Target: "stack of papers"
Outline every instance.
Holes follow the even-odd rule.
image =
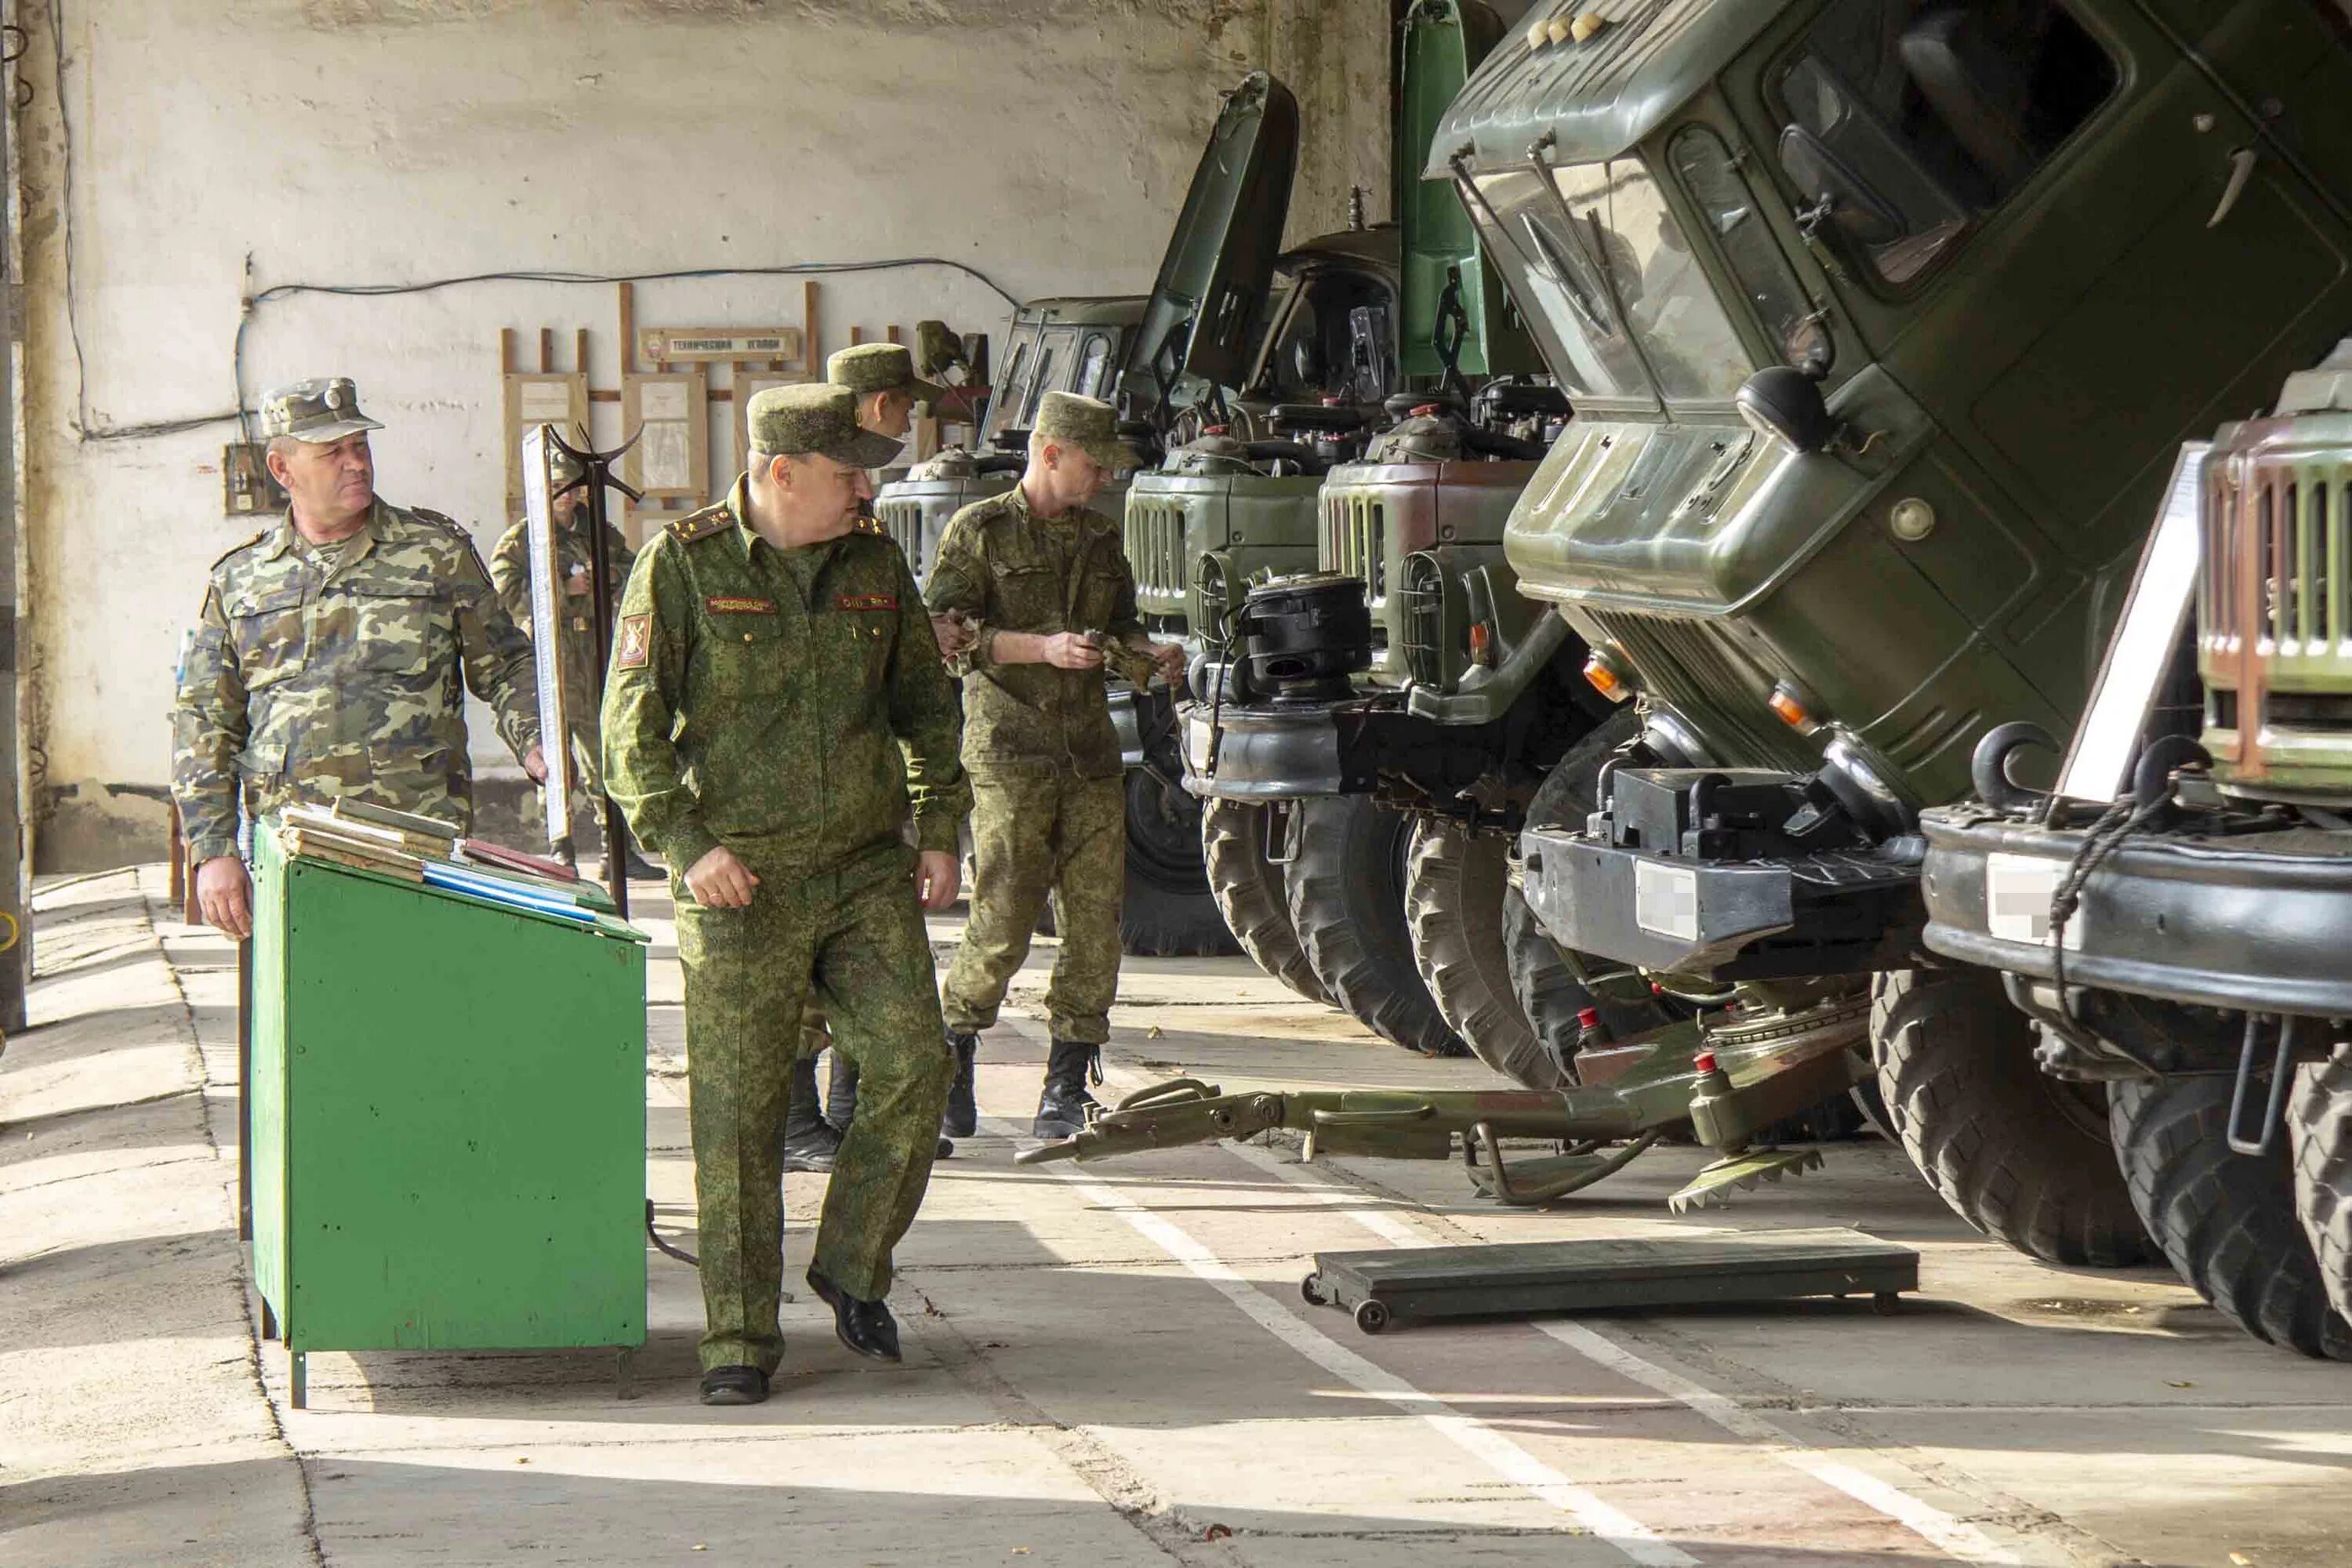
[[[608,915],[614,905],[603,889],[560,862],[458,836],[456,828],[436,819],[339,798],[331,809],[304,805],[290,806],[278,813],[274,832],[283,853],[432,887],[438,890],[584,925],[613,928],[635,935]]]

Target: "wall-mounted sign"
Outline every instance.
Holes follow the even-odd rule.
[[[799,362],[803,357],[803,331],[796,327],[745,328],[707,328],[644,327],[638,330],[639,357],[655,362],[774,361]]]

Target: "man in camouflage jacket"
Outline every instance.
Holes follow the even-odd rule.
[[[601,802],[601,766],[598,728],[601,691],[597,682],[594,610],[591,602],[590,514],[580,461],[559,448],[554,455],[550,508],[554,523],[556,566],[562,586],[558,598],[560,673],[570,731],[570,750],[586,803],[593,808]],[[489,573],[503,607],[527,637],[534,636],[528,518],[517,520],[498,541],[489,559]],[[606,522],[604,540],[607,578],[614,615],[634,556],[619,529]],[[626,876],[640,879],[658,875],[623,846]],[[614,868],[608,845],[604,875],[608,881]]]
[[[781,1358],[781,1132],[804,1007],[814,995],[829,1016],[835,1047],[860,1069],[860,1102],[839,1147],[807,1276],[848,1348],[878,1360],[898,1360],[897,1328],[887,1308],[893,1250],[922,1201],[953,1059],[944,1049],[924,909],[943,910],[957,894],[956,845],[968,802],[955,699],[903,556],[891,540],[855,531],[871,468],[895,456],[897,443],[858,429],[849,391],[821,384],[769,388],[751,402],[751,467],[723,503],[671,523],[639,552],[625,595],[603,714],[606,786],[642,839],[669,861],[683,973],[705,1331],[700,1347],[706,1404],[759,1403]]]
[[[926,590],[934,615],[959,612],[977,631],[961,658],[966,714],[964,760],[973,780],[974,881],[971,921],[941,990],[945,1022],[967,1080],[980,1032],[994,1023],[1009,980],[1024,961],[1047,894],[1055,895],[1060,944],[1046,995],[1053,1043],[1034,1133],[1062,1139],[1080,1131],[1094,1102],[1086,1085],[1108,1031],[1108,1011],[1116,995],[1125,867],[1125,795],[1121,752],[1109,713],[1098,635],[1156,661],[1171,683],[1181,663],[1181,648],[1146,638],[1118,524],[1086,507],[1117,468],[1133,465],[1108,403],[1053,391],[1041,401],[1023,478],[1013,489],[962,508],[947,526]]]
[[[501,735],[534,779],[544,779],[530,648],[503,608],[467,531],[441,513],[395,507],[376,496],[367,432],[383,427],[360,413],[352,382],[340,377],[295,383],[267,395],[260,408],[269,470],[290,498],[284,520],[216,560],[176,694],[174,787],[204,920],[240,940],[250,932],[250,886],[238,849],[238,804],[253,817],[294,802],[327,803],[344,795],[470,827],[471,776],[463,696],[468,689],[492,706]]]

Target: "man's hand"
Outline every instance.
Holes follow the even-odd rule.
[[[1102,667],[1104,660],[1102,653],[1091,644],[1085,633],[1061,632],[1045,638],[1041,652],[1044,662],[1059,668],[1069,670],[1095,669]]]
[[[1172,690],[1180,686],[1184,677],[1185,666],[1184,650],[1181,644],[1159,643],[1144,640],[1139,648],[1159,666],[1160,677]]]
[[[197,905],[204,921],[241,942],[251,935],[251,901],[249,879],[242,860],[235,855],[213,857],[201,863],[196,875]]]
[[[959,611],[950,610],[942,614],[930,616],[930,620],[942,658],[950,658],[961,653],[973,642],[977,632]]]
[[[568,596],[587,596],[592,591],[592,581],[586,568],[574,568],[565,579],[563,592]]]
[[[957,856],[949,851],[919,851],[915,874],[915,881],[922,907],[928,912],[941,912],[952,905],[960,889],[960,871]]]
[[[522,759],[522,765],[530,778],[536,784],[544,784],[548,776],[548,766],[541,745],[534,744]]]
[[[706,908],[739,908],[750,905],[760,880],[723,845],[711,849],[695,862],[686,874],[687,883],[698,904]]]

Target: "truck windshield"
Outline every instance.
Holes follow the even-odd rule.
[[[1694,256],[1679,225],[1646,169],[1630,159],[1553,169],[1554,192],[1532,168],[1475,176],[1473,213],[1523,313],[1535,326],[1555,374],[1571,396],[1651,398],[1653,372],[1658,394],[1669,401],[1728,401],[1754,366]]]

